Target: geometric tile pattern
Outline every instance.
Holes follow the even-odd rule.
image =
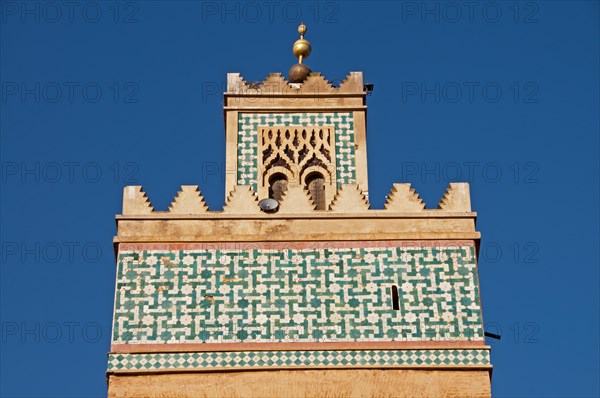
[[[108,371],[163,370],[190,369],[206,370],[242,368],[297,367],[317,366],[340,367],[380,366],[387,367],[410,366],[460,366],[489,365],[489,350],[433,350],[361,350],[307,351],[257,351],[223,352],[167,353],[117,354],[110,354],[108,361]]]
[[[256,192],[258,180],[258,131],[260,126],[334,126],[335,135],[336,180],[339,188],[342,184],[356,184],[354,132],[353,112],[334,112],[332,113],[259,113],[255,114],[247,113],[240,113],[238,117],[238,164],[237,185],[251,185]]]
[[[120,251],[118,261],[116,295],[112,342],[118,344],[285,342],[423,341],[484,340],[474,246],[466,244],[440,247],[420,247],[393,246],[393,242],[362,242],[366,247],[349,247],[353,241],[337,247],[336,241],[294,248],[294,242],[284,247],[218,246],[178,249],[167,248]],[[399,310],[392,308],[392,286],[396,286],[399,293]]]

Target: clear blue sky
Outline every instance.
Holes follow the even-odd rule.
[[[115,271],[112,243],[124,185],[143,185],[156,209],[165,211],[181,184],[199,184],[211,208],[220,209],[224,200],[224,132],[221,100],[227,72],[240,72],[249,81],[260,81],[270,72],[286,72],[295,60],[290,52],[300,18],[306,22],[314,53],[305,62],[331,80],[343,79],[349,71],[363,71],[367,81],[375,84],[374,94],[368,98],[368,147],[371,206],[380,209],[393,182],[411,182],[429,206],[434,208],[450,180],[471,182],[472,201],[483,237],[479,264],[485,324],[488,331],[502,334],[502,341],[492,341],[493,391],[496,396],[599,396],[599,5],[597,1],[495,2],[427,2],[365,2],[282,2],[226,3],[181,1],[97,2],[0,2],[1,142],[1,395],[9,397],[53,396],[76,397],[106,395],[106,354],[109,350]]]

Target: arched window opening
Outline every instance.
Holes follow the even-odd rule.
[[[315,172],[310,174],[306,178],[306,185],[311,197],[314,202],[316,206],[316,210],[326,210],[325,206],[326,202],[325,191],[325,180],[322,174]]]
[[[391,291],[392,293],[392,306],[393,310],[398,310],[400,309],[399,302],[399,298],[398,289],[396,285],[392,285]]]
[[[284,193],[287,189],[288,181],[285,175],[280,173],[276,173],[269,178],[269,198],[274,199],[278,201],[282,200]]]

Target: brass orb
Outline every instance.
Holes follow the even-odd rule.
[[[298,32],[300,35],[304,35],[306,33],[307,29],[306,25],[303,24],[305,23],[300,23],[302,24],[298,26]]]
[[[297,64],[293,65],[290,69],[288,73],[288,79],[290,83],[302,83],[311,72],[310,68],[306,64]]]
[[[293,54],[297,57],[301,57],[306,58],[310,55],[311,51],[311,46],[309,42],[307,40],[303,39],[298,39],[293,45]]]

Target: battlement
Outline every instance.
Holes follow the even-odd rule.
[[[293,96],[304,95],[313,96],[321,94],[326,95],[340,95],[347,94],[365,96],[366,92],[363,81],[363,72],[350,72],[343,81],[339,82],[339,86],[336,82],[329,81],[319,73],[313,72],[306,79],[303,83],[291,83],[280,73],[271,73],[261,82],[248,82],[238,73],[227,73],[227,91],[224,95],[244,95],[253,96],[264,95]]]
[[[222,210],[209,210],[197,186],[183,186],[166,211],[156,211],[141,186],[124,187],[123,214],[117,216],[118,234],[114,243],[137,242],[202,242],[311,241],[381,239],[437,240],[441,241],[468,240],[479,241],[480,233],[475,230],[476,213],[471,211],[468,183],[451,183],[442,198],[437,209],[426,209],[424,204],[410,184],[395,184],[388,195],[384,209],[371,209],[365,194],[355,185],[341,185],[327,210],[316,210],[306,190],[300,187],[291,188],[286,192],[277,213],[268,214],[260,210],[257,196],[249,186],[235,186],[228,196]]]
[[[338,84],[334,81],[329,81],[319,73],[311,73],[303,83],[290,83],[279,73],[271,73],[263,82],[248,82],[238,73],[227,73],[227,90],[224,94],[224,110],[226,114],[232,111],[274,111],[278,112],[301,111],[364,111],[366,107],[366,96],[367,92],[363,83],[363,72],[350,72],[346,78]]]
[[[426,209],[426,205],[409,183],[395,183],[386,198],[384,209],[375,210],[371,209],[366,193],[356,184],[341,184],[327,210],[317,210],[307,190],[297,185],[287,190],[278,212],[273,214],[268,214],[261,211],[258,205],[259,198],[250,186],[236,185],[227,197],[224,207],[220,210],[210,210],[197,186],[181,186],[180,190],[166,211],[156,211],[141,186],[128,186],[124,188],[122,216],[140,216],[155,215],[163,217],[171,215],[175,216],[190,215],[198,216],[223,215],[234,215],[238,217],[245,215],[260,216],[267,218],[277,217],[280,212],[288,218],[294,215],[326,216],[344,214],[355,215],[366,214],[420,213],[431,216],[463,214],[475,215],[471,211],[469,183],[450,183],[436,209]]]

